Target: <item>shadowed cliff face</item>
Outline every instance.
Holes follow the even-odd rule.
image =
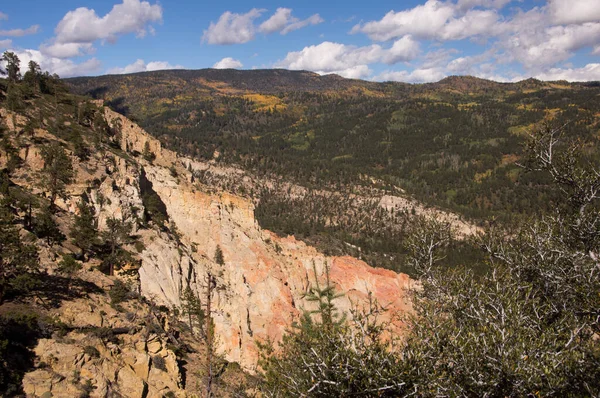
[[[190,163],[189,159],[180,158],[174,153],[161,147],[159,143],[138,127],[114,112],[106,109],[107,119],[122,118],[122,150],[141,152],[148,141],[156,157],[152,165],[138,157],[144,171],[144,176],[165,205],[172,229],[176,227],[180,240],[167,233],[150,230],[140,232],[146,248],[141,254],[140,284],[142,294],[169,307],[180,306],[180,296],[188,283],[204,301],[205,294],[204,278],[209,272],[216,277],[217,287],[213,293],[214,311],[212,315],[215,325],[218,349],[228,360],[238,362],[247,370],[255,370],[258,357],[256,342],[266,340],[279,341],[285,331],[304,309],[312,308],[304,298],[314,280],[313,271],[322,279],[326,265],[330,268],[332,282],[344,296],[337,303],[342,311],[367,302],[370,293],[383,305],[389,307],[389,317],[411,310],[407,298],[407,290],[414,283],[405,275],[382,269],[374,269],[362,261],[349,257],[328,257],[292,237],[282,238],[259,227],[254,217],[254,207],[251,201],[225,192],[211,193],[208,187],[193,184],[190,171],[182,165]],[[126,170],[132,180],[139,184],[141,173],[130,168]],[[214,260],[218,245],[223,251],[224,265],[217,264]],[[119,198],[113,198],[112,202],[119,202]]]

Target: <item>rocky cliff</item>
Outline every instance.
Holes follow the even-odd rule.
[[[120,119],[122,127],[121,149],[129,153],[142,152],[148,145],[156,157],[152,164],[140,158],[136,159],[143,168],[129,168],[124,163],[113,178],[129,178],[128,188],[119,192],[110,191],[107,181],[100,188],[104,196],[121,205],[115,208],[100,210],[101,217],[104,212],[118,213],[134,202],[139,209],[139,201],[132,200],[131,192],[140,192],[140,179],[146,179],[165,205],[171,224],[178,232],[179,240],[153,230],[142,232],[145,248],[141,255],[140,288],[143,295],[169,307],[180,307],[183,290],[189,285],[201,298],[204,294],[204,278],[209,272],[216,277],[213,318],[219,350],[228,360],[240,363],[243,368],[254,371],[257,364],[257,341],[279,341],[285,331],[304,309],[311,308],[305,297],[314,280],[313,269],[323,279],[325,267],[329,267],[333,283],[344,296],[338,303],[341,310],[348,310],[351,306],[364,304],[370,294],[389,309],[389,316],[405,312],[410,308],[406,292],[413,282],[405,275],[370,267],[365,263],[350,257],[328,257],[292,237],[282,238],[259,227],[254,217],[254,206],[250,200],[194,183],[191,170],[194,163],[162,147],[159,142],[122,116],[106,108],[106,120]],[[221,248],[225,262],[220,265],[214,261],[217,246]]]
[[[403,324],[394,317],[411,310],[406,291],[415,283],[405,275],[374,268],[355,258],[327,256],[293,237],[281,237],[260,227],[255,219],[253,200],[195,181],[194,171],[206,166],[168,150],[134,123],[109,109],[100,107],[109,125],[121,127],[114,137],[100,137],[100,143],[91,141],[99,133],[90,127],[86,144],[97,149],[83,159],[75,155],[67,136],[59,134],[54,130],[68,130],[71,122],[44,121],[29,135],[22,134],[27,117],[0,109],[0,113],[10,133],[8,137],[18,149],[21,165],[11,173],[10,182],[47,204],[47,193],[39,183],[44,166],[42,146],[57,142],[64,148],[73,165],[76,177],[68,187],[66,198],[59,198],[54,216],[67,240],[52,246],[28,233],[39,248],[41,268],[49,275],[56,275],[62,254],[69,253],[78,256],[79,249],[70,242],[69,232],[80,203],[84,199],[93,207],[99,230],[105,230],[109,218],[134,221],[133,233],[139,237],[138,244],[126,248],[135,257],[131,269],[137,271],[132,281],[146,301],[128,303],[119,308],[110,305],[107,295],[115,279],[98,272],[99,259],[87,259],[76,277],[82,284],[74,298],[64,299],[51,309],[42,310],[66,328],[62,332],[40,340],[35,348],[36,365],[23,379],[24,392],[30,396],[74,396],[87,389],[90,396],[160,397],[169,392],[185,397],[193,374],[183,375],[173,351],[168,345],[165,319],[159,319],[153,305],[181,309],[183,291],[189,286],[205,304],[207,274],[214,277],[211,318],[214,324],[217,352],[250,373],[257,371],[257,342],[272,341],[277,345],[285,332],[304,310],[312,308],[306,296],[316,278],[322,282],[327,268],[336,289],[344,295],[336,302],[342,312],[364,304],[372,298],[388,308],[387,317],[400,329]],[[140,222],[146,212],[144,197],[149,194],[158,197],[168,219],[164,226]],[[7,164],[9,156],[0,149],[0,167]],[[216,261],[218,248],[222,253],[222,261]],[[202,365],[201,353],[193,362]],[[98,290],[88,291],[86,285]],[[149,151],[152,157],[142,156]]]

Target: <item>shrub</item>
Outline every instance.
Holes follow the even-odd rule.
[[[153,366],[158,369],[165,372],[167,371],[165,359],[161,356],[160,355],[156,355],[152,357],[152,366]]]
[[[83,351],[84,353],[92,358],[98,358],[100,357],[100,353],[95,347],[91,346],[86,346]]]

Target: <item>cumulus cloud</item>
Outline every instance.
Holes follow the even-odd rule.
[[[310,25],[315,25],[324,22],[324,21],[319,14],[315,14],[304,20],[301,20],[292,16],[292,9],[286,8],[278,8],[273,15],[259,26],[259,31],[266,34],[279,32],[284,35],[292,31],[300,29]]]
[[[4,30],[0,30],[0,36],[9,37],[20,37],[28,35],[36,34],[39,30],[39,25],[33,25],[28,28],[24,29],[17,28],[19,29]]]
[[[554,23],[559,24],[567,24],[593,22],[600,21],[600,5],[597,0],[550,0],[549,5],[549,12],[552,17]]]
[[[388,76],[416,81],[426,81],[428,77],[438,77],[442,74],[467,73],[482,77],[499,77],[494,71],[494,64],[508,65],[514,62],[522,65],[527,74],[533,76],[551,76],[558,73],[564,74],[569,73],[577,78],[588,72],[589,79],[595,79],[594,68],[562,69],[556,67],[588,47],[591,55],[600,55],[600,8],[597,0],[548,0],[547,4],[524,11],[518,8],[511,9],[510,13],[498,13],[512,0],[460,0],[454,1],[428,0],[422,4],[404,10],[390,11],[380,19],[358,24],[353,27],[351,33],[363,33],[375,41],[389,41],[410,35],[417,40],[434,40],[438,42],[449,42],[469,39],[477,43],[485,42],[489,50],[477,57],[461,57],[450,62],[450,54],[445,53],[446,49],[433,51],[422,59],[421,65],[415,66],[415,74],[405,71],[387,71]],[[510,75],[502,80],[513,80],[516,76]]]
[[[233,13],[228,11],[221,15],[217,23],[211,22],[208,29],[204,31],[202,40],[209,44],[218,44],[222,45],[235,44],[240,44],[248,42],[255,38],[256,29],[254,25],[254,20],[262,15],[265,10],[255,8],[244,14]]]
[[[600,81],[600,63],[591,63],[579,68],[552,68],[545,72],[539,73],[535,77],[541,80],[556,80],[579,81]]]
[[[238,69],[243,67],[243,64],[238,60],[234,59],[230,57],[226,57],[219,61],[213,65],[213,68],[218,69]]]
[[[499,44],[509,57],[521,63],[529,70],[540,70],[571,58],[577,50],[598,45],[600,41],[600,22],[594,23],[585,23],[580,25],[554,26],[546,26],[544,19],[544,15],[539,13],[530,13],[534,15],[525,15],[521,18],[517,18],[510,24],[511,34],[501,38]]]
[[[288,8],[278,8],[272,16],[258,26],[254,22],[267,10],[255,8],[244,14],[239,14],[228,11],[222,14],[216,23],[211,22],[208,29],[204,30],[202,41],[211,44],[225,45],[246,43],[255,39],[257,31],[266,34],[270,34],[278,32],[283,35],[310,25],[315,25],[324,22],[319,14],[315,14],[306,19],[302,20],[292,16],[292,9]]]
[[[375,80],[382,81],[397,81],[415,83],[422,83],[439,81],[448,75],[442,70],[444,69],[435,67],[437,68],[431,68],[415,69],[411,71],[386,71],[375,77]]]
[[[156,61],[150,62],[146,64],[144,60],[138,58],[134,63],[127,65],[124,67],[118,67],[112,68],[107,71],[107,74],[125,74],[143,72],[160,70],[179,69],[183,69],[184,67],[180,65],[172,65],[165,61]]]
[[[372,21],[354,26],[350,33],[365,33],[374,41],[385,41],[408,35],[423,39],[458,40],[484,34],[489,34],[489,30],[501,19],[495,10],[482,10],[472,9],[463,14],[455,4],[436,0],[429,0],[424,4],[407,10],[396,12],[391,10],[380,21]]]
[[[464,10],[469,9],[475,7],[490,8],[501,9],[513,0],[458,0],[457,5],[458,10]]]
[[[318,45],[309,46],[297,52],[289,52],[283,60],[278,62],[275,66],[298,70],[308,70],[323,74],[334,73],[355,78],[364,77],[370,73],[369,64],[378,63],[394,64],[400,62],[405,62],[413,59],[419,54],[419,44],[409,36],[405,36],[394,43],[391,48],[387,49],[375,44],[373,45],[360,47],[331,42],[324,42]]]
[[[149,24],[162,21],[162,8],[159,4],[151,5],[148,1],[132,0],[123,0],[122,4],[115,5],[108,14],[100,18],[93,9],[81,7],[67,13],[55,28],[56,40],[60,43],[73,43],[92,42],[100,39],[104,39],[112,42],[116,41],[119,35],[131,33],[135,33],[139,38],[146,35]]]
[[[109,13],[101,17],[97,15],[95,10],[83,7],[70,11],[65,15],[55,28],[55,37],[50,42],[40,46],[40,50],[49,57],[66,58],[84,55],[93,52],[93,43],[98,40],[107,41],[111,43],[115,43],[120,35],[135,33],[137,37],[143,37],[149,32],[155,32],[152,23],[158,23],[162,21],[162,7],[158,4],[151,5],[148,1],[132,0],[123,0],[123,3],[114,5]]]
[[[0,49],[4,49],[8,48],[12,46],[12,40],[8,39],[4,39],[6,40],[0,40]]]
[[[69,58],[93,53],[95,50],[92,43],[55,43],[50,45],[42,44],[40,47],[40,51],[47,55],[52,57],[63,58]]]
[[[32,60],[36,62],[40,65],[41,69],[49,72],[52,74],[57,74],[62,77],[67,77],[87,75],[95,73],[99,71],[102,63],[94,57],[84,62],[76,63],[74,61],[53,57],[48,57],[40,51],[31,49],[19,50],[12,50],[19,58],[21,62],[21,72],[26,73],[28,63]]]

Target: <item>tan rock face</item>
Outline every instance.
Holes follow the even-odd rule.
[[[365,303],[370,293],[390,310],[390,314],[407,311],[410,307],[406,297],[406,290],[412,283],[408,276],[381,269],[375,269],[352,257],[327,257],[293,238],[282,239],[259,227],[254,217],[254,208],[250,201],[226,193],[210,194],[195,189],[180,178],[179,184],[163,167],[146,166],[146,175],[166,206],[169,217],[176,224],[184,246],[197,248],[195,253],[174,242],[156,238],[145,245],[140,273],[141,290],[143,294],[169,306],[179,306],[181,293],[189,283],[203,299],[205,293],[202,286],[205,273],[210,272],[217,277],[217,288],[214,294],[215,312],[213,316],[220,351],[231,361],[239,362],[245,369],[255,370],[258,356],[256,342],[268,340],[279,341],[285,331],[303,310],[311,306],[304,298],[314,280],[313,265],[322,280],[325,266],[329,266],[332,281],[344,296],[338,303],[340,310],[349,310],[353,304]],[[218,245],[224,253],[225,265],[221,266],[212,261]]]
[[[129,153],[143,152],[146,142],[157,158],[150,164],[139,156],[135,159],[144,169],[145,175],[166,206],[170,221],[176,226],[181,237],[178,242],[169,234],[154,230],[138,230],[146,249],[140,254],[142,264],[139,274],[142,294],[158,303],[173,307],[180,307],[182,293],[188,285],[194,290],[204,303],[206,299],[205,278],[209,272],[216,277],[217,285],[212,295],[213,313],[218,351],[247,370],[256,370],[258,355],[256,342],[268,340],[278,342],[303,309],[310,309],[311,304],[304,299],[314,280],[313,268],[322,281],[325,268],[329,267],[332,281],[344,296],[337,303],[340,309],[347,312],[352,306],[365,304],[370,294],[382,304],[388,306],[390,316],[410,310],[406,292],[413,282],[405,275],[370,267],[362,261],[348,257],[328,257],[292,237],[283,239],[259,227],[254,216],[254,206],[251,201],[223,192],[210,194],[204,187],[193,185],[187,167],[196,163],[162,147],[160,143],[126,118],[107,109],[105,114],[109,123],[117,119],[121,121],[121,148]],[[107,216],[119,216],[134,209],[142,210],[139,185],[140,168],[122,160],[117,163],[114,171],[92,195],[102,225]],[[219,265],[214,260],[217,247],[222,249],[226,265]],[[97,198],[98,193],[111,203],[100,208]],[[149,344],[148,351],[153,352],[157,349]],[[168,167],[177,171],[175,178]],[[113,188],[114,184],[120,187],[116,192]]]

